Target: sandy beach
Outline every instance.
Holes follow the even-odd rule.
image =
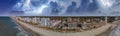
[[[43,34],[43,36],[94,36],[98,34],[102,33],[108,30],[111,26],[111,24],[107,24],[99,28],[90,30],[88,31],[79,32],[75,33],[62,33],[58,32],[50,31],[43,29],[40,28],[27,23],[25,23],[16,19],[14,19],[16,22],[23,26],[24,26],[29,29],[39,34]],[[12,18],[14,18],[13,16]]]

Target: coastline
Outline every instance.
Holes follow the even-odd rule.
[[[28,28],[27,28],[19,23],[17,23],[15,19],[11,17],[10,17],[15,24],[16,22],[16,26],[17,25],[25,30],[25,32],[31,31],[30,32],[31,34],[30,35],[34,36],[39,35],[37,33],[33,31]]]
[[[107,24],[99,28],[90,30],[88,31],[79,32],[75,33],[62,33],[50,31],[39,28],[31,25],[27,23],[22,22],[16,19],[13,18],[15,17],[10,17],[14,20],[16,20],[14,21],[18,23],[22,26],[24,26],[29,29],[39,34],[41,34],[45,36],[80,36],[78,35],[85,36],[94,36],[98,34],[102,33],[106,31],[110,28],[111,24]]]

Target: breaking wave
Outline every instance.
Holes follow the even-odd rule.
[[[20,32],[16,35],[19,36],[29,36],[31,35],[27,33],[29,32],[24,31],[24,29],[19,26],[14,27],[17,28]]]

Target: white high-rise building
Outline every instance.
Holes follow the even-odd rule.
[[[42,26],[49,27],[50,25],[50,18],[41,18],[41,22],[40,25]]]
[[[25,18],[24,19],[25,22],[30,22],[32,20],[28,17],[27,17]]]
[[[33,23],[37,23],[37,18],[35,16],[32,20]]]

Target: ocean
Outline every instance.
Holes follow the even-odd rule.
[[[40,36],[40,35],[28,29],[22,27],[13,21],[11,18],[7,17],[0,17],[0,36]]]

